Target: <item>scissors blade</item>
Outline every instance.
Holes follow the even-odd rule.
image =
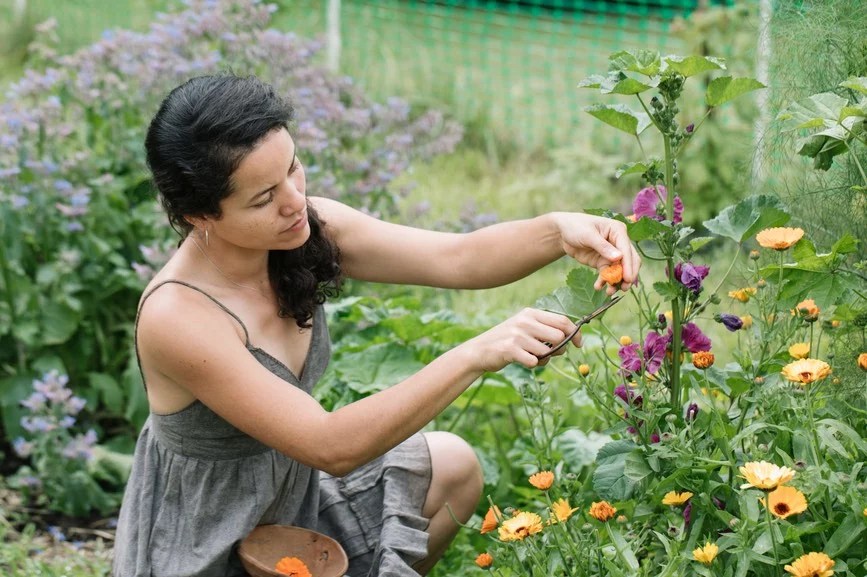
[[[558,344],[552,346],[550,350],[541,355],[537,355],[538,360],[543,360],[561,349],[571,341],[579,331],[581,327],[602,314],[623,298],[623,295],[617,295],[587,315],[581,318],[576,324],[576,329]]]

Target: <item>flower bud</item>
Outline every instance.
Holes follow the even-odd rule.
[[[619,342],[622,346],[626,346],[631,345],[633,341],[631,337],[625,335],[620,337]]]
[[[583,377],[586,377],[590,372],[590,366],[587,364],[581,364],[578,369],[579,374]]]
[[[716,294],[712,294],[709,300],[713,304],[720,304],[721,300],[721,298]]]
[[[677,422],[677,415],[671,413],[667,415],[666,414],[665,421],[670,424],[673,424]]]
[[[685,130],[686,134],[690,134],[691,135],[694,131],[695,127],[694,123],[689,123],[685,128]]]
[[[733,517],[729,522],[728,524],[731,529],[735,529],[738,525],[740,522],[739,518]]]
[[[756,376],[754,379],[754,383],[758,385],[760,385],[764,383],[764,378],[761,376]]]
[[[806,468],[806,464],[804,461],[798,460],[793,463],[793,468],[797,471],[804,471]]]
[[[581,528],[581,530],[585,532],[589,532],[592,531],[593,527],[590,523],[584,523]]]
[[[669,432],[664,432],[661,436],[661,440],[662,442],[666,442],[671,441],[674,437],[674,435]]]
[[[619,524],[625,524],[628,520],[626,516],[624,515],[618,515],[616,519],[616,522]]]
[[[757,448],[762,453],[767,453],[768,451],[768,445],[767,445],[763,443],[761,444],[759,444]]]
[[[763,289],[767,287],[767,283],[765,279],[759,279],[757,282],[757,288],[759,289]]]
[[[751,250],[749,254],[749,258],[754,261],[759,259],[760,258],[760,254],[758,250]]]

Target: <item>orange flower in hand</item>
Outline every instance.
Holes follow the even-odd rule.
[[[621,262],[616,262],[600,270],[600,277],[609,285],[614,286],[618,285],[623,280],[623,268]]]
[[[312,576],[305,563],[296,557],[283,557],[277,562],[275,569],[277,572],[292,577],[312,577]]]

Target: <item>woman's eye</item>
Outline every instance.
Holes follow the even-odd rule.
[[[259,203],[252,205],[255,207],[263,207],[269,204],[273,199],[273,192],[269,192],[268,198]]]

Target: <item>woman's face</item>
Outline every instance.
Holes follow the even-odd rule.
[[[211,234],[215,234],[223,240],[244,248],[290,250],[303,245],[310,235],[307,211],[305,174],[302,165],[296,156],[295,143],[284,128],[270,132],[242,161],[231,177],[232,193],[221,202],[222,217],[210,222]]]

